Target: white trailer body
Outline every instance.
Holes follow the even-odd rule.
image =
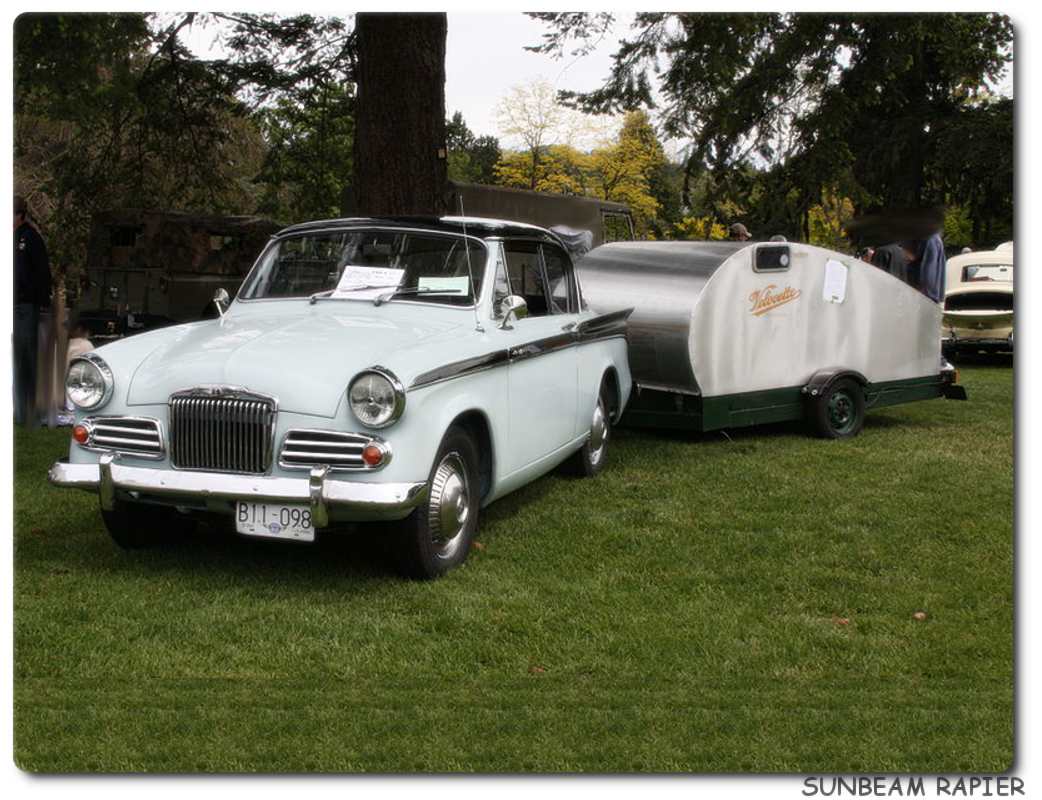
[[[943,369],[938,332],[942,308],[913,288],[875,266],[843,254],[808,245],[787,243],[644,242],[607,244],[590,252],[578,264],[585,297],[594,309],[604,312],[633,307],[628,326],[630,366],[637,389],[627,416],[632,423],[706,430],[813,416],[814,408],[837,381],[858,384],[864,408],[963,393],[950,370]]]

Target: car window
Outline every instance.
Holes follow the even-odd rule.
[[[547,315],[549,311],[543,276],[538,244],[533,242],[509,241],[504,243],[504,249],[506,256],[509,282],[512,292],[525,298],[529,318]]]
[[[561,248],[548,244],[543,244],[542,249],[547,280],[550,289],[549,296],[551,313],[571,313],[575,310],[574,295],[574,283],[571,277],[571,265],[567,255]]]

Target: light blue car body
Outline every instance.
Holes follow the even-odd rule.
[[[162,437],[169,437],[170,395],[198,387],[231,387],[277,400],[272,463],[264,475],[234,476],[235,483],[222,483],[226,476],[196,473],[194,481],[171,462],[169,441],[157,458],[71,444],[68,463],[54,464],[51,482],[89,490],[115,492],[164,493],[205,501],[213,511],[228,511],[236,494],[288,502],[327,502],[329,520],[395,519],[409,515],[419,494],[404,487],[426,486],[440,443],[451,426],[463,417],[484,427],[480,448],[488,452],[489,469],[481,501],[485,505],[547,472],[584,446],[603,385],[610,388],[612,416],[617,420],[628,401],[631,384],[625,337],[625,315],[601,315],[580,303],[576,313],[514,319],[505,324],[493,311],[493,274],[506,233],[498,236],[496,225],[473,222],[469,236],[483,239],[488,260],[473,267],[485,273],[476,305],[461,307],[402,297],[378,304],[367,298],[235,299],[220,318],[169,327],[120,340],[94,351],[111,369],[115,388],[104,407],[77,412],[77,420],[125,416],[157,420]],[[370,435],[386,443],[393,457],[381,468],[328,472],[317,489],[309,473],[279,464],[283,439],[290,429],[326,430]],[[398,420],[385,428],[367,428],[353,413],[345,393],[354,376],[374,366],[393,373],[405,391],[405,409]],[[394,499],[371,503],[365,488],[395,486]]]

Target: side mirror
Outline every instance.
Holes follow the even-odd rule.
[[[509,295],[501,301],[499,310],[500,320],[498,327],[501,329],[511,329],[510,323],[512,319],[515,320],[521,319],[527,316],[527,303],[523,297],[516,295]]]
[[[225,312],[230,303],[230,297],[226,289],[220,288],[215,291],[213,298],[213,301],[218,311],[219,315],[223,318]]]

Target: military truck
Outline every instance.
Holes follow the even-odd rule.
[[[79,319],[86,324],[92,338],[102,341],[173,323],[197,320],[211,314],[211,299],[216,288],[224,287],[233,295],[270,236],[283,225],[261,217],[202,215],[158,210],[120,209],[98,213],[93,217],[85,273],[77,304]]]

